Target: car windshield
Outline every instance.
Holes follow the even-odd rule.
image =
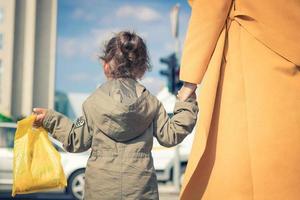
[[[0,148],[13,148],[14,144],[14,137],[16,129],[16,128],[0,127]]]

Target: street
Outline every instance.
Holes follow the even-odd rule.
[[[167,183],[168,184],[159,184],[159,192],[160,200],[178,200],[179,194],[178,192],[174,191],[174,187],[171,185]]]

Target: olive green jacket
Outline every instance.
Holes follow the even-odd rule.
[[[85,199],[90,200],[144,200],[159,199],[158,192],[157,181],[151,151],[153,144],[153,137],[155,137],[161,145],[168,147],[174,146],[178,144],[192,131],[197,119],[198,107],[195,99],[190,99],[185,102],[177,101],[174,110],[174,116],[170,119],[161,102],[140,84],[136,81],[132,79],[114,79],[106,82],[87,98],[83,105],[83,116],[79,118],[74,123],[61,114],[51,110],[48,111],[44,120],[43,125],[52,135],[55,138],[62,142],[65,149],[70,152],[80,152],[92,149],[87,165],[85,173]]]

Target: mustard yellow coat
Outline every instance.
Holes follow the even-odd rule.
[[[188,164],[181,193],[181,200],[275,200],[298,200],[300,196],[300,31],[300,0],[237,0],[233,2],[229,0],[195,0],[190,2],[192,12],[181,62],[181,80],[194,83],[201,83],[200,94],[198,98],[200,109],[200,114],[195,138]]]

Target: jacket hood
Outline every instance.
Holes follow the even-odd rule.
[[[143,86],[133,79],[120,79],[116,79],[110,80],[101,85],[89,99],[94,102],[91,104],[94,105],[93,112],[93,120],[97,127],[100,130],[109,137],[116,141],[124,142],[140,136],[150,126],[157,111],[158,102],[154,96]]]

